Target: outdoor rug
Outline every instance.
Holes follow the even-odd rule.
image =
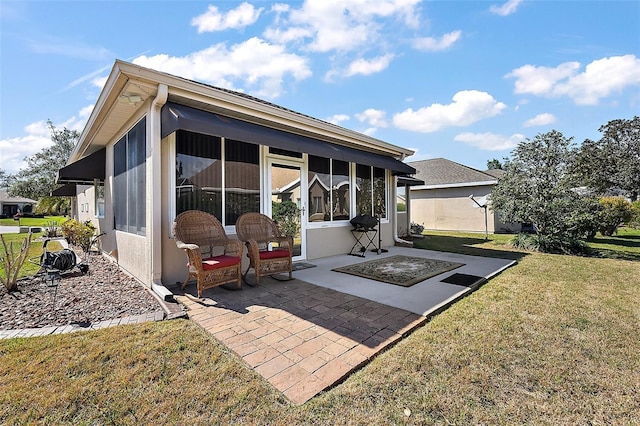
[[[406,256],[402,255],[396,255],[388,257],[332,269],[332,270],[383,282],[401,286],[408,287],[432,277],[460,267],[465,265],[461,263],[432,259]]]

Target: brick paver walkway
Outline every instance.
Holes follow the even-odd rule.
[[[172,288],[178,300],[187,307],[189,317],[234,352],[295,404],[302,404],[320,392],[338,383],[381,351],[426,321],[424,317],[413,313],[297,280],[282,282],[264,277],[256,287],[244,286],[242,291],[231,291],[219,288],[206,291],[201,302]],[[192,283],[186,290],[192,294],[196,291]]]

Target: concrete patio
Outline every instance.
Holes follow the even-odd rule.
[[[454,273],[468,274],[488,279],[512,265],[516,261],[396,247],[392,247],[387,253],[369,253],[363,258],[346,255],[314,260],[313,267],[293,272],[295,280],[282,282],[271,278],[263,278],[257,287],[243,286],[242,291],[231,291],[219,288],[207,290],[200,301],[192,296],[195,292],[195,283],[186,288],[186,295],[175,287],[171,288],[179,302],[186,306],[189,317],[237,355],[250,367],[260,374],[295,404],[302,404],[321,392],[339,383],[351,373],[427,321],[427,317],[444,308],[475,289],[477,285],[471,287],[442,283],[442,279]],[[461,268],[431,278],[409,287],[402,287],[333,271],[333,268],[398,254],[464,263]]]

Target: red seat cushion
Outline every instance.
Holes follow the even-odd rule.
[[[278,249],[274,249],[276,250],[266,251],[261,251],[259,254],[260,259],[267,259],[282,258],[289,257],[289,252],[288,250]]]
[[[241,261],[240,257],[223,255],[220,255],[209,258],[203,260],[203,269],[208,270],[217,269],[237,265]]]

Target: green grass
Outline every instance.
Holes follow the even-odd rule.
[[[43,218],[37,218],[23,217],[18,221],[12,218],[0,219],[0,225],[5,226],[18,226],[18,224],[21,226],[34,226],[43,227],[47,226],[50,222],[54,221],[59,224],[60,224],[69,218],[62,216],[46,216]]]
[[[640,340],[637,333],[640,328],[640,262],[608,258],[576,257],[511,251],[505,244],[509,236],[493,236],[485,243],[483,236],[436,233],[422,240],[428,248],[442,248],[467,254],[513,256],[519,262],[437,316],[340,384],[299,407],[290,405],[276,390],[206,333],[188,320],[166,321],[54,336],[0,341],[0,423],[5,424],[343,424],[379,425],[394,424],[621,424],[640,424]],[[634,233],[617,237],[636,241]]]
[[[599,235],[589,242],[589,246],[598,251],[603,257],[623,259],[640,261],[640,229],[624,228],[620,228],[614,236],[608,237]]]
[[[470,255],[507,258],[517,260],[528,254],[524,251],[517,251],[509,247],[509,242],[515,236],[511,234],[488,234],[488,241],[484,241],[484,234],[470,233],[451,233],[435,231],[425,231],[422,239],[414,240],[414,246],[423,249],[446,251]],[[593,239],[586,242],[593,251],[593,256],[629,260],[640,260],[640,229],[626,228],[620,228],[615,236],[607,237],[599,234]]]
[[[32,233],[32,238],[26,261],[24,263],[17,278],[21,278],[34,275],[40,269],[39,265],[39,259],[43,252],[43,241],[36,240],[45,233]],[[24,233],[8,233],[6,234],[1,234],[8,247],[12,247],[13,253],[18,254],[24,240],[27,238],[28,234]],[[60,244],[56,242],[51,242],[47,249],[53,251],[62,249]],[[4,274],[4,265],[0,262],[0,274]],[[0,244],[0,251],[4,258],[4,246]]]

